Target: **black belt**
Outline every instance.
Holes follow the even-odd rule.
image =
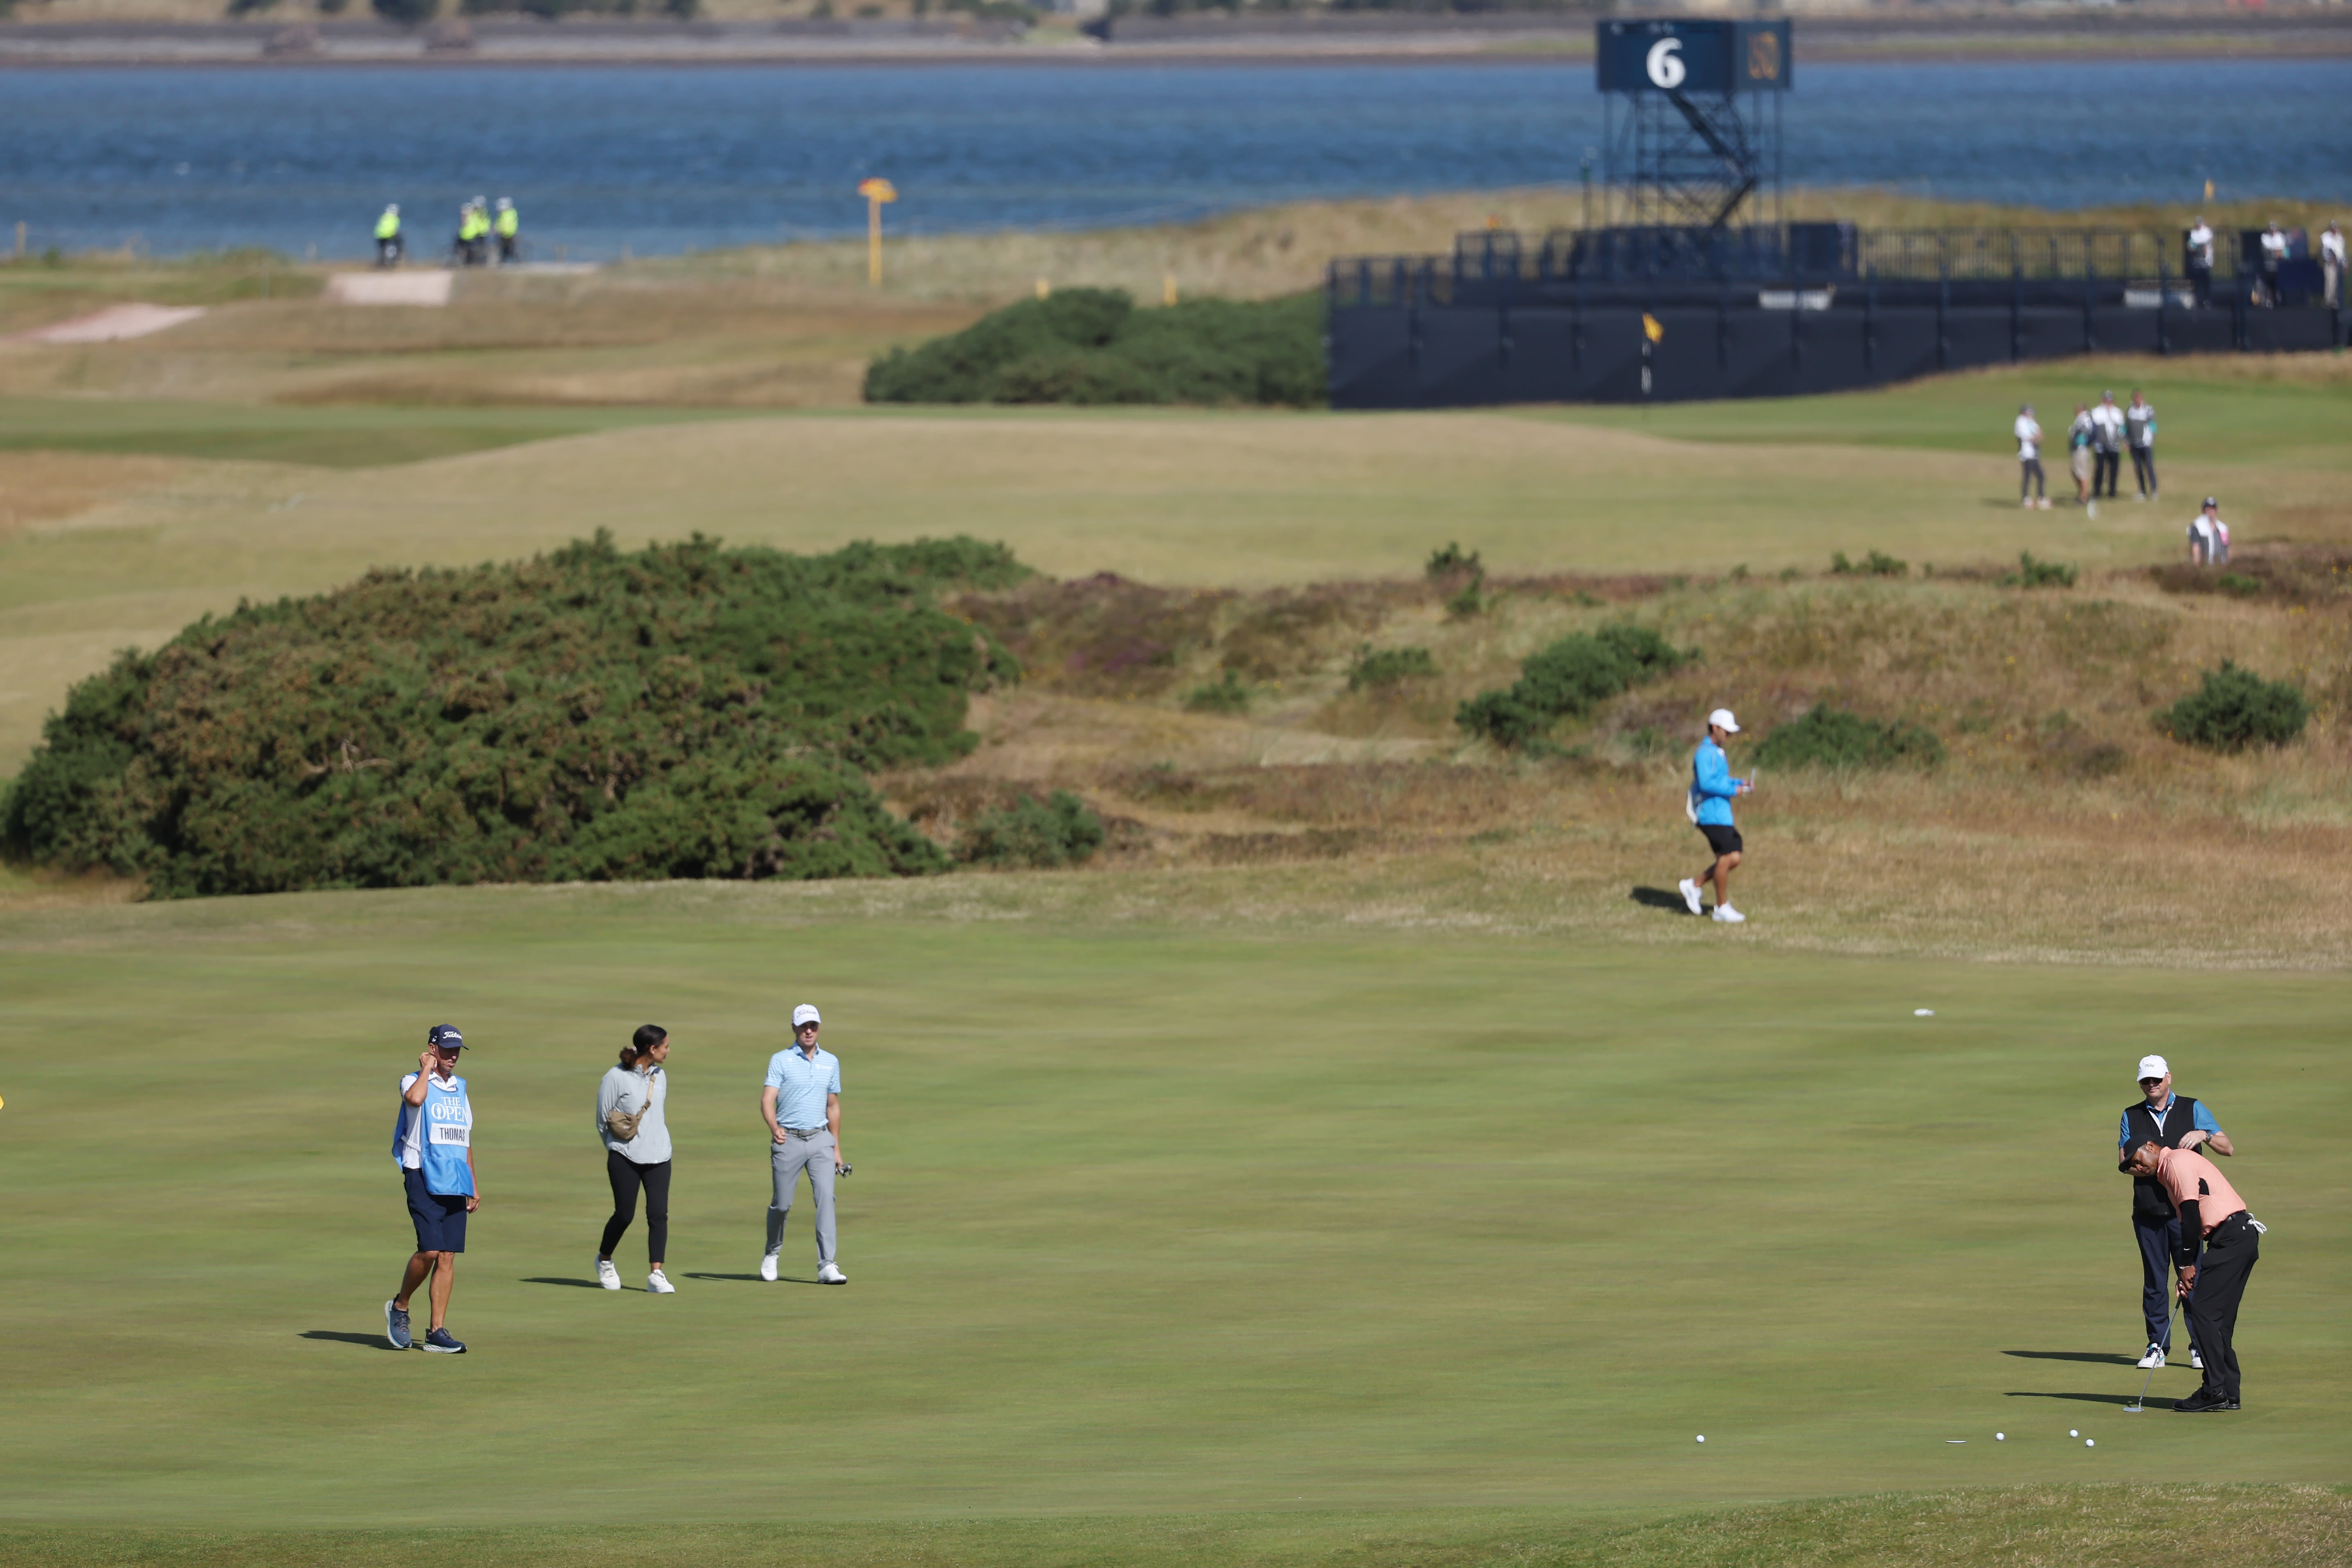
[[[2205,1245],[2209,1247],[2221,1244],[2227,1239],[2233,1239],[2245,1231],[2252,1218],[2249,1211],[2240,1210],[2227,1216],[2213,1226],[2205,1238]]]

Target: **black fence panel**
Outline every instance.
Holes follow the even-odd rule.
[[[1872,346],[1870,368],[1874,384],[1899,382],[1934,374],[1938,368],[1937,314],[1933,309],[1880,307],[1871,312]]]
[[[1337,305],[1328,316],[1330,400],[1337,409],[1470,406],[1527,402],[1631,403],[1802,395],[1888,384],[1937,372],[2079,356],[2088,344],[2104,353],[2315,352],[2344,344],[2347,324],[2341,313],[2322,309],[2206,309],[2001,303],[1880,304],[1875,295],[1849,289],[1822,308],[1764,308],[1757,294],[1717,291],[1711,303],[1691,294],[1645,309],[1620,299],[1587,307],[1499,309],[1490,304]],[[1645,315],[1663,330],[1654,342],[1644,331]]]
[[[2338,346],[2343,342],[2336,312],[2324,309],[2281,308],[2251,310],[2246,316],[2246,346],[2256,352],[2316,352]]]
[[[1377,306],[1332,309],[1327,321],[1327,368],[1331,403],[1334,407],[1373,408],[1425,406],[1413,383],[1411,360],[1411,314],[1404,310]]]

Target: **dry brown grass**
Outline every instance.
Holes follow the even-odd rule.
[[[73,517],[110,500],[152,489],[178,476],[188,466],[180,459],[57,452],[16,452],[0,450],[0,538],[28,525]]]

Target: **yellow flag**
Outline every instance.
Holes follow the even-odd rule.
[[[1653,344],[1661,342],[1663,338],[1664,330],[1662,323],[1645,310],[1642,317],[1643,330],[1646,337]]]

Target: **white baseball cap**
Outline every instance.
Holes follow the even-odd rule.
[[[1736,733],[1739,732],[1739,727],[1735,721],[1732,711],[1727,709],[1717,709],[1708,715],[1707,722],[1710,727],[1721,726],[1727,732]]]
[[[805,1024],[822,1022],[818,1008],[813,1005],[802,1004],[795,1006],[793,1015],[793,1026],[795,1032]]]
[[[2143,1058],[2139,1064],[2137,1076],[2140,1079],[2161,1079],[2169,1076],[2169,1068],[2165,1058],[2159,1055],[2149,1055]]]

